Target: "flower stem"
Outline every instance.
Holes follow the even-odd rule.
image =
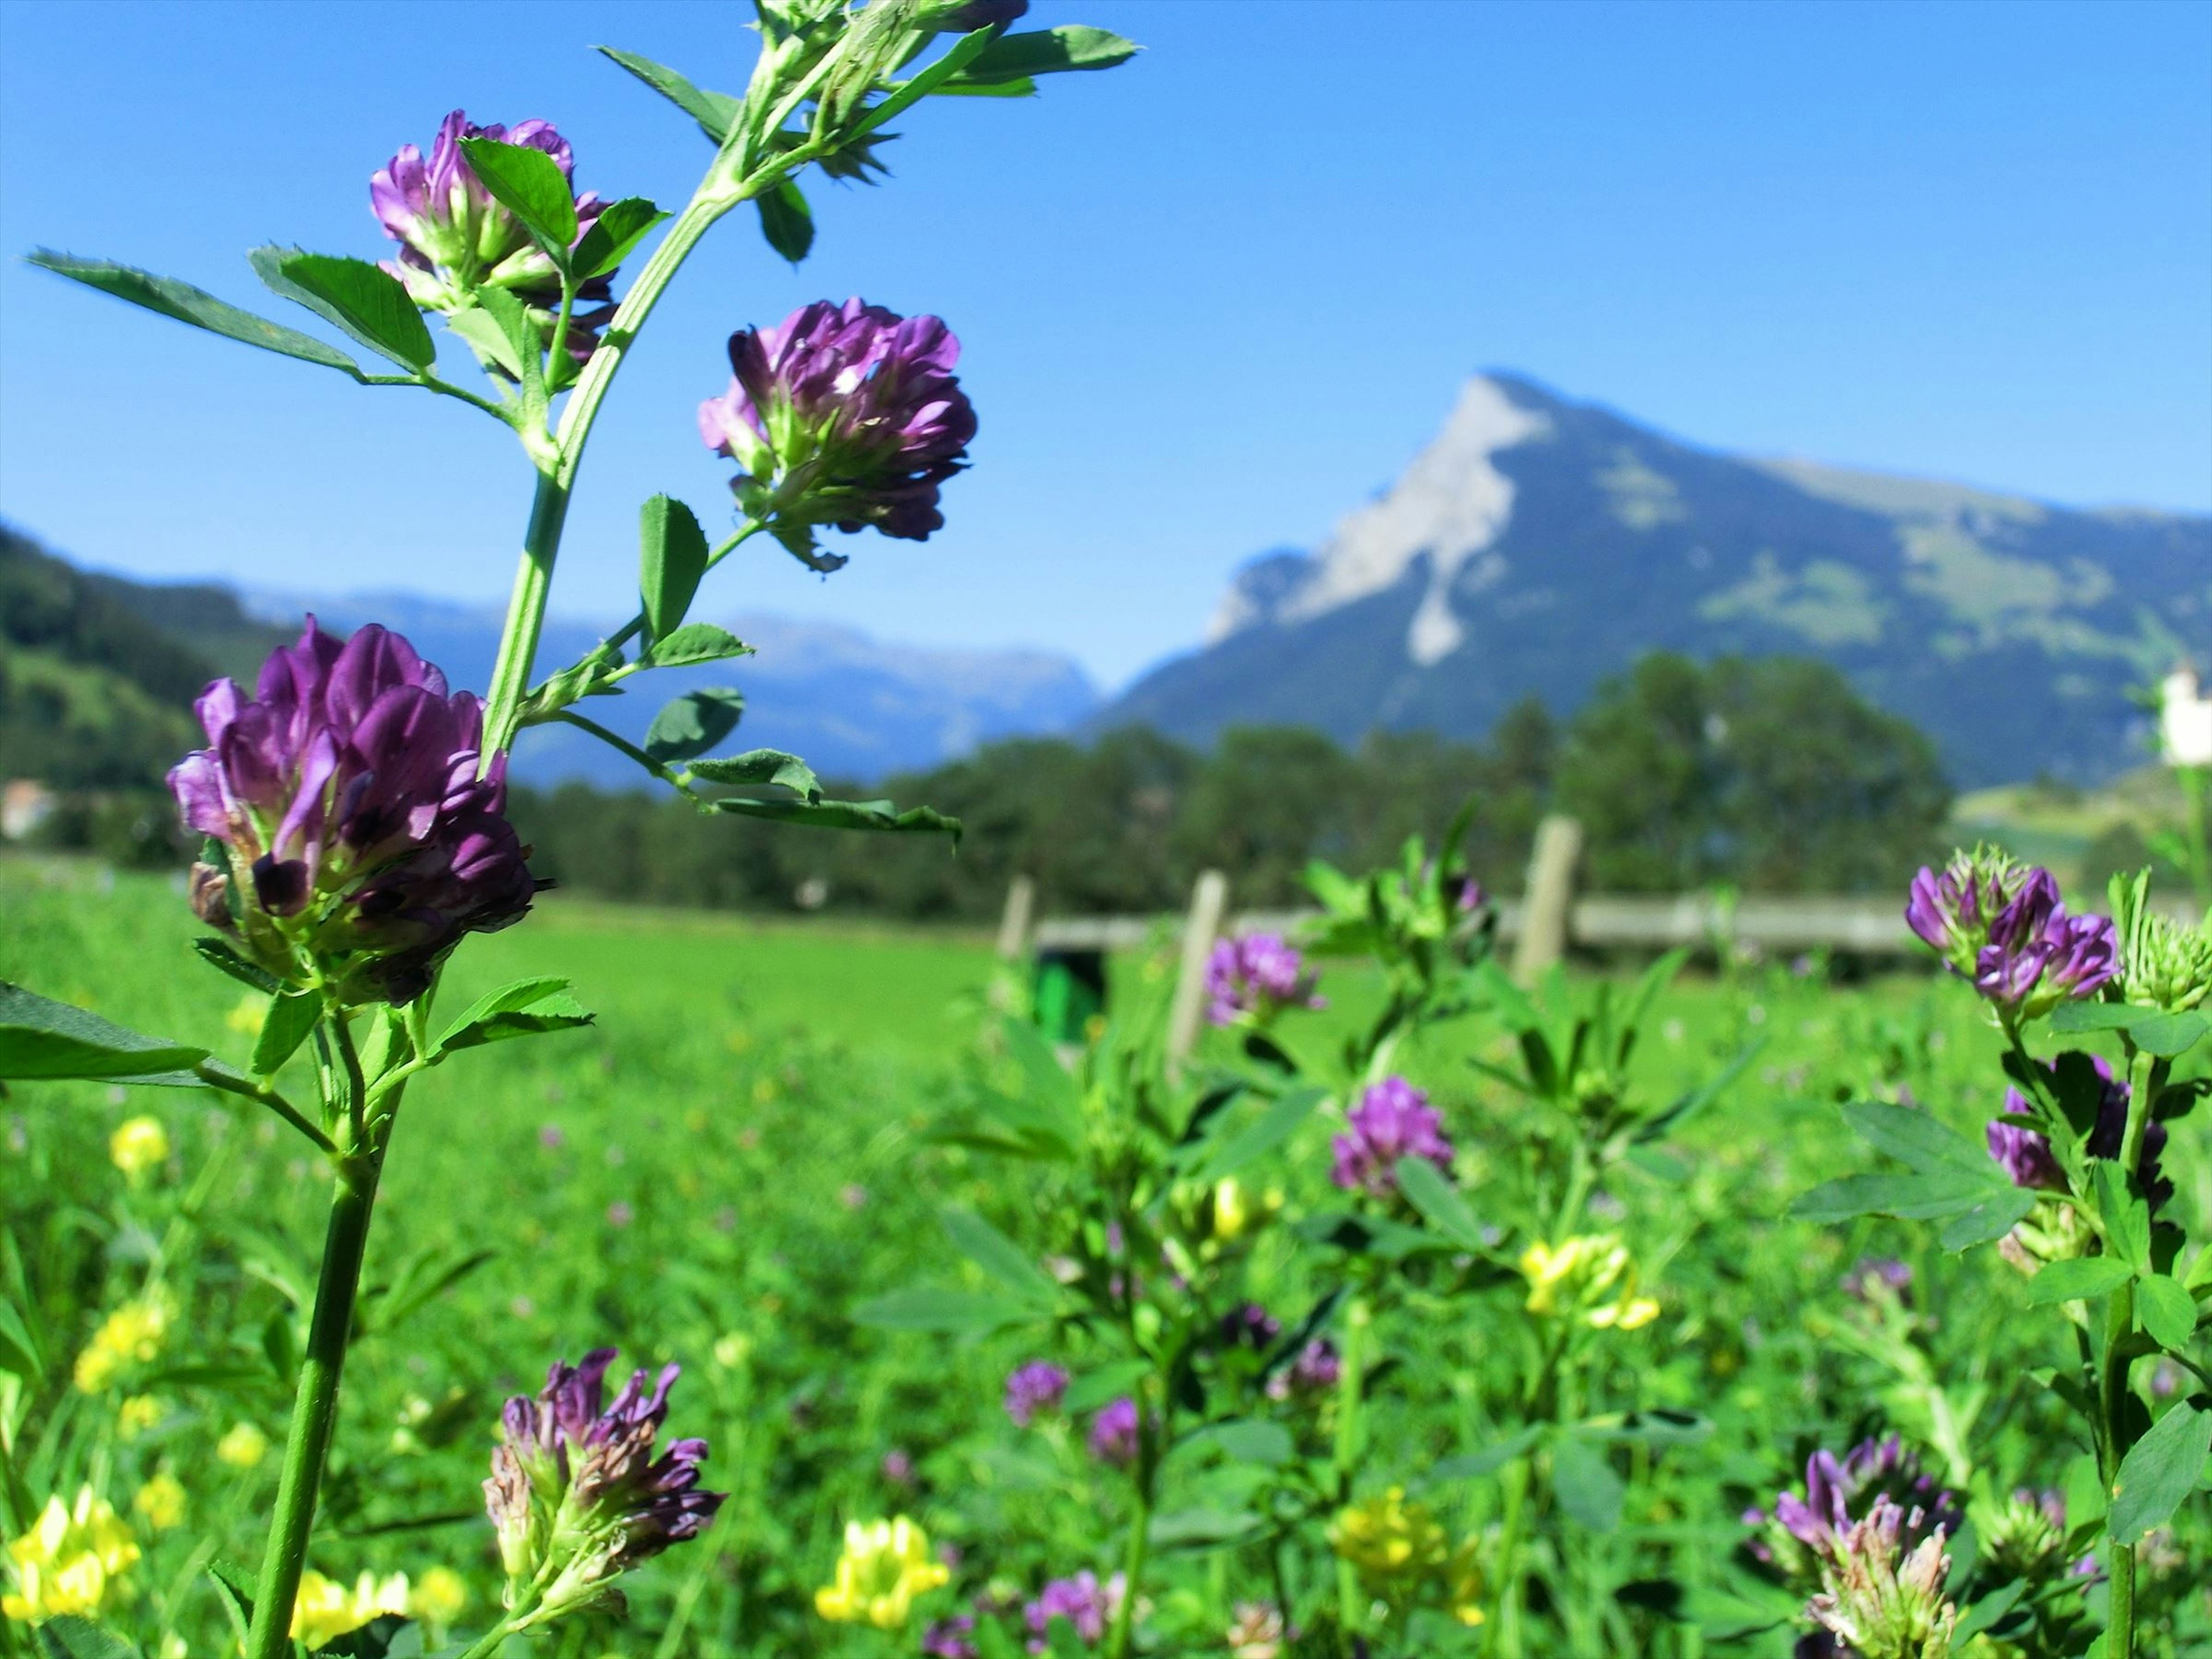
[[[1356,1297],[1346,1308],[1345,1345],[1339,1376],[1338,1419],[1334,1454],[1339,1505],[1349,1505],[1362,1444],[1360,1414],[1364,1401],[1366,1340],[1372,1316],[1366,1302]],[[1358,1633],[1365,1607],[1357,1572],[1351,1562],[1340,1556],[1337,1564],[1339,1620],[1346,1635]]]
[[[2098,1437],[2107,1499],[2116,1493],[2119,1468],[2127,1450],[2130,1359],[2126,1346],[2133,1322],[2133,1288],[2130,1283],[2112,1293],[2100,1384],[2100,1431]],[[2134,1546],[2110,1536],[2108,1529],[2109,1614],[2104,1659],[2134,1659],[2136,1553]]]
[[[349,1159],[340,1169],[333,1190],[326,1239],[305,1358],[302,1363],[274,1514],[256,1592],[254,1613],[246,1650],[248,1659],[285,1659],[290,1650],[289,1628],[314,1515],[319,1482],[336,1423],[340,1380],[353,1318],[381,1159],[373,1156]]]
[[[1124,1592],[1115,1614],[1108,1649],[1108,1659],[1127,1659],[1133,1637],[1136,1607],[1148,1556],[1152,1497],[1152,1476],[1149,1472],[1137,1482],[1124,1572]]]
[[[487,702],[481,763],[485,769],[511,744],[538,647],[569,498],[569,488],[557,469],[539,473]]]

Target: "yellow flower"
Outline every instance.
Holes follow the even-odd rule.
[[[1456,1620],[1470,1628],[1483,1624],[1486,1616],[1481,1605],[1486,1583],[1480,1563],[1476,1540],[1470,1538],[1464,1541],[1452,1557],[1449,1597],[1450,1608]]]
[[[1445,1532],[1425,1504],[1407,1501],[1402,1486],[1396,1486],[1340,1512],[1328,1529],[1329,1542],[1337,1556],[1352,1565],[1371,1590],[1422,1580],[1444,1565],[1449,1557]]]
[[[270,1004],[267,997],[248,991],[226,1018],[226,1024],[231,1030],[249,1037],[258,1037],[262,1029]]]
[[[252,1423],[239,1422],[223,1435],[216,1447],[216,1455],[220,1462],[238,1469],[246,1470],[258,1467],[266,1455],[269,1442],[264,1433]]]
[[[1530,1287],[1525,1305],[1529,1312],[1577,1318],[1593,1328],[1632,1330],[1655,1319],[1660,1310],[1656,1300],[1637,1296],[1637,1272],[1626,1248],[1612,1234],[1569,1237],[1554,1249],[1540,1241],[1530,1243],[1518,1263]]]
[[[111,1313],[78,1356],[75,1366],[75,1386],[88,1394],[104,1391],[125,1367],[153,1360],[158,1354],[171,1318],[167,1304],[149,1297],[126,1303]]]
[[[409,1611],[409,1582],[404,1573],[395,1573],[380,1581],[367,1571],[362,1573],[350,1590],[310,1569],[301,1574],[289,1634],[314,1650],[385,1613],[404,1614]]]
[[[459,1573],[442,1565],[431,1566],[423,1574],[413,1590],[409,1609],[414,1616],[429,1624],[447,1626],[464,1610],[468,1600],[467,1586]]]
[[[110,1503],[82,1486],[73,1504],[65,1507],[58,1495],[52,1496],[31,1530],[9,1545],[6,1552],[18,1583],[19,1590],[0,1598],[0,1610],[8,1619],[31,1624],[67,1613],[90,1614],[98,1611],[112,1583],[139,1559],[141,1551]]]
[[[117,1423],[118,1437],[126,1441],[133,1440],[161,1422],[165,1413],[165,1408],[160,1401],[149,1395],[134,1395],[125,1399],[118,1407]]]
[[[127,1121],[114,1132],[110,1141],[111,1159],[118,1169],[134,1180],[166,1161],[171,1150],[165,1126],[158,1118],[143,1115]]]
[[[946,1583],[950,1571],[932,1556],[925,1532],[902,1515],[891,1520],[848,1522],[833,1583],[817,1589],[815,1606],[821,1617],[838,1622],[864,1621],[882,1629],[894,1629],[907,1622],[914,1597]]]
[[[174,1475],[164,1469],[152,1476],[137,1492],[132,1500],[132,1510],[155,1531],[166,1530],[181,1523],[186,1506],[186,1491]]]

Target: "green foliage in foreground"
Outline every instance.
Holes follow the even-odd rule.
[[[528,932],[481,941],[441,998],[445,1015],[523,969],[566,974],[600,1022],[432,1079],[410,1102],[376,1233],[331,1494],[313,1565],[332,1580],[459,1563],[469,1594],[457,1626],[479,1627],[499,1578],[473,1499],[501,1395],[534,1385],[546,1358],[615,1341],[629,1360],[685,1362],[684,1425],[714,1440],[714,1480],[736,1495],[712,1535],[633,1578],[634,1622],[572,1627],[546,1646],[552,1656],[913,1653],[915,1638],[823,1623],[811,1611],[847,1520],[906,1511],[963,1553],[952,1586],[921,1604],[924,1618],[1000,1583],[1028,1595],[1047,1574],[1105,1571],[1121,1489],[1054,1431],[1017,1436],[1000,1412],[1000,1381],[1026,1347],[856,1327],[853,1308],[916,1281],[985,1291],[939,1224],[947,1206],[967,1206],[1024,1245],[1052,1236],[1028,1182],[923,1131],[980,1090],[1015,1088],[983,1033],[984,951],[927,937],[787,931],[550,902]],[[1770,1617],[1732,1561],[1741,1510],[1793,1482],[1808,1449],[1893,1426],[1942,1458],[1960,1447],[1993,1492],[2062,1469],[2077,1520],[2098,1506],[2095,1472],[2038,1374],[2073,1360],[2018,1276],[1990,1252],[1949,1257],[1926,1228],[1875,1219],[1844,1228],[1784,1218],[1793,1198],[1864,1164],[1837,1106],[1906,1088],[1968,1135],[1988,1116],[1994,1039],[1952,988],[1903,977],[1846,994],[1785,972],[1752,969],[1666,993],[1646,1038],[1654,1092],[1708,1080],[1753,1037],[1767,1041],[1753,1073],[1661,1158],[1622,1166],[1592,1203],[1630,1244],[1663,1312],[1592,1374],[1591,1411],[1628,1401],[1711,1419],[1703,1441],[1623,1449],[1628,1506],[1609,1532],[1543,1518],[1539,1579],[1597,1588],[1564,1615],[1577,1655],[1783,1655],[1792,1639]],[[251,1558],[275,1480],[240,1425],[278,1439],[325,1194],[276,1125],[204,1095],[26,1083],[0,1105],[0,1294],[24,1316],[1,1330],[0,1387],[29,1391],[0,1507],[99,1482],[143,1548],[112,1615],[152,1651],[173,1631],[198,1656],[227,1650],[228,1622],[201,1566]],[[27,981],[143,1031],[218,1030],[239,988],[188,966],[189,917],[160,879],[0,863],[0,979]],[[1500,1428],[1484,1413],[1516,1362],[1487,1328],[1406,1319],[1376,1334],[1396,1364],[1372,1402],[1367,1479],[1421,1492],[1458,1537],[1501,1522]],[[1401,1054],[1401,1068],[1431,1091],[1462,1152],[1458,1182],[1478,1205],[1522,1103],[1460,1059],[1519,1065],[1486,1027],[1446,1023]],[[2212,1528],[2200,1493],[2152,1549],[2161,1659],[2205,1650]],[[1225,1575],[1194,1552],[1169,1555],[1153,1577],[1156,1626],[1194,1632],[1185,1651],[1221,1650]],[[87,1392],[72,1379],[99,1327],[152,1284],[171,1300],[164,1334]],[[1300,1200],[1328,1201],[1326,1126],[1315,1121],[1250,1175]],[[1873,1311],[1838,1288],[1862,1250],[1905,1255],[1918,1273],[1909,1315]],[[1360,1028],[1384,1000],[1379,979],[1330,973],[1331,1008],[1301,1028],[1318,1040]],[[2194,1121],[2166,1155],[2191,1230],[2212,1215],[2212,1164]],[[131,1180],[110,1161],[115,1129],[149,1111],[167,1129],[168,1158]],[[158,1531],[131,1499],[166,1470],[185,1475],[182,1523]],[[256,1038],[240,1030],[219,1058],[246,1065]],[[158,1413],[125,1433],[122,1402],[139,1398]]]

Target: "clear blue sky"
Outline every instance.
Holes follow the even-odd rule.
[[[1125,70],[1056,81],[1034,102],[939,101],[907,116],[882,189],[817,187],[818,252],[794,274],[734,217],[687,271],[618,386],[583,476],[556,605],[583,616],[627,611],[637,501],[666,489],[723,522],[722,470],[696,443],[693,405],[724,386],[723,337],[810,298],[858,294],[953,323],[982,422],[974,470],[947,489],[950,529],[923,547],[860,538],[853,567],[824,582],[769,552],[719,579],[707,607],[830,616],[917,642],[1045,645],[1073,653],[1110,684],[1196,639],[1231,569],[1270,545],[1308,545],[1405,464],[1473,368],[1508,366],[1706,444],[1956,477],[2063,501],[2212,508],[2212,7],[2201,3],[1425,3],[1420,0],[1042,0],[1033,16],[1117,27],[1151,48]],[[732,88],[751,58],[736,1],[360,5],[5,0],[0,28],[0,514],[86,562],[161,577],[210,574],[312,592],[403,587],[474,599],[504,592],[529,483],[508,437],[471,411],[200,337],[21,266],[12,257],[40,243],[142,264],[275,313],[240,256],[266,240],[381,258],[367,175],[457,104],[481,120],[550,117],[574,140],[583,185],[680,204],[706,155],[690,123],[586,48],[604,40]]]

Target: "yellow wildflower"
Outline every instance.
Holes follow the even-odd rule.
[[[1612,1234],[1571,1237],[1555,1248],[1539,1241],[1530,1243],[1518,1263],[1530,1287],[1525,1305],[1529,1312],[1577,1318],[1594,1328],[1635,1329],[1656,1318],[1660,1308],[1654,1299],[1636,1295],[1637,1273],[1626,1248]]]
[[[267,997],[248,991],[226,1018],[226,1024],[230,1030],[247,1037],[258,1037],[262,1029],[270,1004]]]
[[[264,1433],[252,1423],[239,1422],[223,1435],[216,1447],[216,1455],[220,1462],[235,1468],[246,1470],[258,1467],[266,1455],[269,1443]]]
[[[1383,1492],[1340,1511],[1328,1531],[1334,1553],[1352,1565],[1370,1589],[1377,1590],[1423,1579],[1445,1565],[1449,1554],[1445,1532],[1425,1504],[1407,1500],[1402,1486],[1392,1486]]]
[[[428,1568],[416,1585],[408,1607],[414,1616],[424,1622],[441,1626],[449,1623],[463,1611],[469,1599],[466,1583],[458,1572],[442,1565]]]
[[[65,1506],[58,1495],[52,1496],[29,1531],[7,1546],[7,1555],[20,1588],[0,1599],[0,1611],[9,1620],[34,1624],[63,1614],[96,1613],[113,1581],[139,1559],[141,1551],[111,1504],[87,1486],[81,1488],[73,1504]]]
[[[1449,1595],[1449,1607],[1456,1620],[1470,1628],[1483,1624],[1487,1617],[1481,1604],[1485,1595],[1486,1583],[1479,1559],[1477,1541],[1472,1538],[1466,1540],[1452,1557]]]
[[[902,1515],[891,1520],[847,1523],[843,1553],[837,1563],[834,1582],[816,1592],[816,1607],[821,1617],[838,1622],[863,1621],[888,1631],[906,1623],[915,1597],[946,1583],[950,1571],[932,1555],[925,1532]]]
[[[363,1571],[350,1590],[309,1568],[301,1574],[289,1632],[294,1638],[305,1642],[313,1650],[385,1613],[404,1614],[409,1611],[409,1582],[404,1573],[395,1573],[379,1582],[372,1573]]]
[[[116,1167],[134,1180],[167,1160],[171,1148],[166,1127],[159,1119],[148,1115],[130,1119],[116,1129],[110,1139],[111,1158]]]
[[[159,1399],[148,1395],[135,1395],[125,1399],[118,1409],[117,1426],[119,1437],[125,1441],[134,1440],[162,1421],[166,1410]]]
[[[172,1316],[166,1304],[157,1298],[147,1297],[125,1303],[109,1315],[76,1358],[74,1375],[76,1389],[88,1394],[103,1392],[127,1366],[150,1361],[158,1354]]]
[[[131,1509],[155,1531],[166,1530],[182,1523],[186,1506],[186,1491],[173,1474],[166,1470],[156,1473],[135,1493]]]

